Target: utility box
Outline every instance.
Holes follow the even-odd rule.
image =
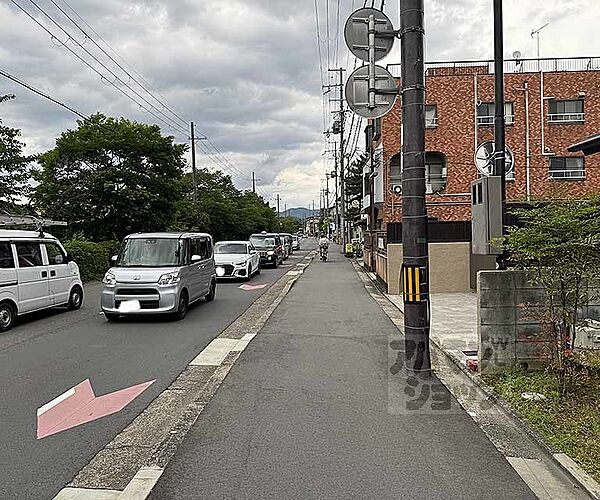
[[[472,253],[476,255],[502,255],[502,249],[493,246],[490,242],[497,238],[502,237],[503,233],[502,201],[501,176],[490,176],[480,178],[471,184],[472,203]]]

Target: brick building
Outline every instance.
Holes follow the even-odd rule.
[[[577,196],[600,191],[600,157],[585,157],[580,153],[569,153],[566,147],[600,131],[600,58],[574,58],[570,59],[509,60],[505,62],[506,143],[514,155],[514,168],[507,176],[507,201],[532,201],[554,197]],[[428,214],[431,219],[461,221],[470,220],[470,185],[480,174],[475,165],[475,156],[478,146],[493,139],[494,99],[493,61],[471,61],[467,62],[431,63],[426,65],[426,96],[427,202]],[[376,202],[379,228],[385,230],[387,223],[401,221],[401,193],[395,194],[401,184],[401,104],[399,98],[392,111],[381,120],[381,132],[376,144],[381,157],[381,170],[376,188]],[[391,65],[387,67],[397,78],[401,74],[399,65]],[[365,196],[365,213],[369,213],[369,197]]]

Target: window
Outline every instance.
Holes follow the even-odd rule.
[[[435,152],[427,152],[425,160],[426,194],[431,194],[442,191],[446,188],[447,180],[446,158],[443,154]]]
[[[434,105],[425,105],[425,124],[426,128],[433,128],[437,127],[438,123],[437,110],[437,105],[433,104]]]
[[[49,263],[51,265],[55,265],[66,264],[65,256],[61,248],[55,243],[44,243],[47,251]]]
[[[200,256],[202,260],[208,259],[211,255],[209,241],[205,239],[193,239],[191,243],[192,255],[196,255]]]
[[[549,103],[549,123],[563,123],[584,122],[584,104],[582,99],[578,99],[576,100],[551,100]]]
[[[23,268],[38,267],[43,265],[42,261],[40,245],[38,243],[30,242],[18,242],[14,245],[16,246],[19,268]]]
[[[15,266],[12,251],[11,244],[8,242],[0,242],[0,269],[13,269]]]
[[[495,103],[482,103],[477,106],[477,125],[493,125],[495,116]],[[504,106],[505,112],[505,120],[507,125],[511,125],[514,124],[514,111],[512,102],[505,102]]]
[[[583,157],[552,157],[549,161],[549,177],[553,179],[573,180],[585,178],[584,160]]]
[[[401,182],[402,178],[401,159],[401,153],[398,153],[391,158],[390,163],[390,180],[393,182]]]

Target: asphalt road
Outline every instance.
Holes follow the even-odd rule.
[[[52,311],[26,317],[11,331],[0,336],[0,459],[0,499],[50,499],[75,476],[80,469],[138,415],[156,396],[168,386],[198,353],[267,290],[244,291],[238,288],[241,282],[220,282],[215,301],[211,303],[202,302],[191,308],[184,321],[174,322],[158,318],[133,319],[114,323],[107,323],[99,309],[100,284],[87,285],[84,306],[77,312]],[[121,412],[40,440],[36,439],[37,409],[86,379],[90,380],[97,396],[155,379],[155,383]],[[306,251],[297,252],[281,268],[264,270],[251,280],[249,284],[273,283],[306,255]]]
[[[394,325],[367,293],[351,265],[333,248],[328,262],[314,261],[239,359],[184,440],[151,494],[151,499],[321,499],[325,498],[388,499],[535,499],[530,490],[474,422],[434,377],[419,389],[437,389],[436,396],[419,402],[399,373],[391,373],[389,368],[397,355],[390,347],[390,337],[398,339]],[[436,407],[438,401],[448,401],[448,405]]]

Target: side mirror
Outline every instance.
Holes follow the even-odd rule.
[[[202,260],[202,257],[198,255],[192,255],[191,260],[192,263],[196,263]]]
[[[64,258],[62,254],[58,254],[60,255],[56,255],[54,259],[56,265],[58,265],[65,264],[66,259]]]

